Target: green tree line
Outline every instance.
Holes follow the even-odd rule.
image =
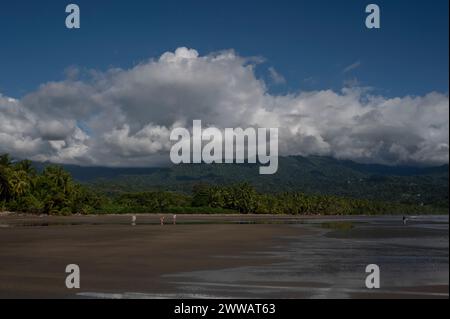
[[[411,214],[444,213],[435,208],[427,206],[407,205],[399,203],[393,203],[341,197],[330,195],[309,195],[298,192],[289,192],[274,194],[265,194],[259,193],[249,183],[242,183],[229,186],[220,186],[198,185],[194,187],[192,204],[194,206],[230,209],[245,214],[251,213],[264,214],[317,215],[315,214],[328,215],[354,215],[358,214],[363,215],[388,214]]]
[[[5,154],[0,157],[0,210],[7,210],[19,212],[46,214],[72,214],[79,213],[88,214],[100,208],[101,204],[102,198],[86,188],[73,181],[72,176],[61,167],[54,165],[48,166],[39,174],[28,159],[13,164],[9,155]]]
[[[299,192],[289,192],[273,194],[257,192],[253,186],[248,183],[241,183],[224,186],[201,184],[194,185],[190,194],[157,190],[145,192],[122,193],[118,195],[110,196],[98,193],[93,189],[75,182],[70,174],[59,166],[51,165],[44,168],[41,172],[37,172],[30,161],[26,160],[13,163],[8,155],[1,155],[0,160],[0,210],[6,210],[18,212],[45,214],[58,214],[67,215],[71,214],[116,213],[205,213],[278,214],[305,215],[319,214],[323,215],[382,214],[410,214],[443,213],[435,208],[428,206],[410,205],[342,197],[330,195],[312,195]]]

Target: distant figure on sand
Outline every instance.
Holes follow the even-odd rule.
[[[163,226],[164,225],[164,221],[165,217],[163,216],[161,216],[160,219],[161,226]]]
[[[173,216],[173,225],[176,225],[176,220],[177,216],[175,213]]]
[[[407,217],[405,216],[403,216],[403,224],[406,225],[407,223]]]
[[[132,226],[135,226],[136,224],[137,217],[134,215],[132,217]]]

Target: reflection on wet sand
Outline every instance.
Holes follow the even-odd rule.
[[[58,217],[0,216],[0,239],[3,244],[0,250],[0,297],[131,298],[392,298],[448,298],[448,216],[419,216],[410,218],[405,226],[399,216],[375,217],[341,217],[243,216],[179,215],[176,225],[159,226],[160,215],[140,215],[134,227],[130,226],[130,216],[90,216]],[[68,291],[64,286],[64,266],[69,263],[80,264],[83,279],[80,291]],[[381,289],[369,290],[365,286],[365,267],[369,264],[378,264],[381,270]]]

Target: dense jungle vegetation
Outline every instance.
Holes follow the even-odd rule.
[[[240,182],[223,185],[211,184],[202,181],[194,184],[190,191],[171,191],[158,189],[142,191],[131,191],[109,192],[96,188],[95,184],[81,184],[75,181],[70,173],[61,166],[48,165],[38,170],[29,160],[12,161],[8,154],[0,156],[0,211],[8,211],[41,214],[71,215],[69,214],[135,213],[238,213],[310,215],[315,214],[329,215],[372,214],[419,214],[448,213],[448,206],[384,201],[325,194],[308,194],[298,191],[262,192],[247,182]]]

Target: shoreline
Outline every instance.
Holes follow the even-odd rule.
[[[382,217],[407,216],[450,216],[450,211],[445,213],[421,214],[395,214],[397,213],[389,214],[296,214],[259,214],[253,213],[247,214],[241,213],[122,213],[111,213],[79,214],[81,213],[66,215],[60,215],[56,214],[52,215],[48,214],[39,214],[18,212],[0,211],[0,218],[5,217],[37,217],[41,218],[45,217],[60,218],[83,217],[98,217],[137,216],[149,217],[150,216],[172,216],[172,215],[192,217],[247,217],[254,218],[258,217],[265,218],[263,217],[276,218],[301,218],[310,219],[319,218],[360,217]]]

